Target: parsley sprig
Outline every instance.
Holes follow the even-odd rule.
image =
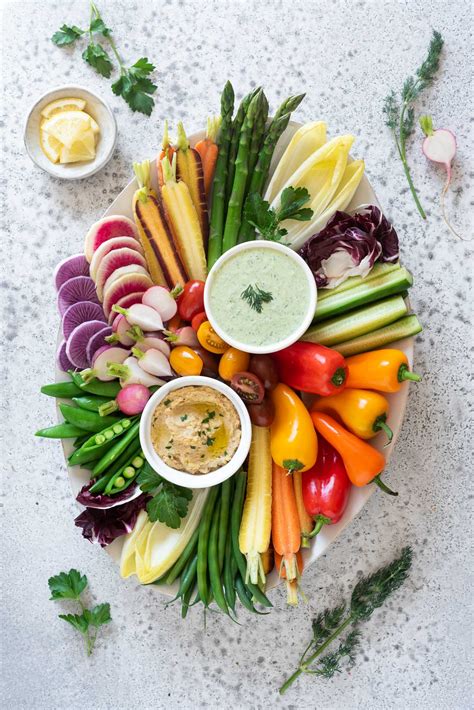
[[[106,603],[99,604],[90,609],[85,606],[82,596],[88,585],[87,577],[74,568],[67,572],[62,572],[48,580],[51,595],[50,599],[56,601],[60,600],[73,601],[79,605],[80,613],[72,614],[59,614],[59,618],[65,621],[82,634],[85,640],[87,654],[92,655],[99,628],[111,621],[110,604]]]
[[[120,76],[112,85],[112,91],[125,100],[132,110],[150,115],[154,105],[153,95],[158,87],[151,81],[150,76],[155,68],[144,56],[128,68],[123,62],[112,36],[112,30],[106,26],[95,3],[91,0],[90,5],[90,19],[89,28],[85,30],[75,26],[62,25],[60,29],[54,33],[51,39],[58,46],[62,47],[71,45],[79,39],[87,36],[89,41],[87,46],[82,54],[82,58],[103,77],[110,78],[114,67],[113,61],[103,44],[96,40],[98,36],[106,40],[118,64],[120,71]]]
[[[421,217],[426,220],[426,215],[418,197],[410,172],[406,156],[406,140],[414,131],[414,109],[413,104],[425,88],[431,84],[439,67],[441,53],[444,42],[439,32],[433,31],[426,59],[417,70],[415,77],[411,76],[405,80],[399,100],[393,90],[385,99],[383,110],[385,117],[385,122],[392,132],[394,137],[398,153],[403,165],[404,171],[413,197]]]
[[[261,289],[256,283],[255,285],[249,284],[241,294],[241,299],[247,302],[251,308],[255,310],[258,313],[262,313],[264,303],[268,303],[272,301],[273,297],[272,293]]]
[[[349,608],[344,603],[332,609],[327,609],[315,618],[312,625],[313,637],[301,657],[298,668],[282,685],[279,692],[283,694],[296,680],[303,673],[329,678],[341,670],[341,662],[347,658],[350,666],[354,664],[356,651],[359,645],[360,634],[357,626],[360,622],[368,620],[374,611],[385,603],[388,597],[398,589],[407,578],[412,562],[412,549],[406,546],[398,558],[388,565],[383,567],[373,574],[362,578],[355,587],[352,593]],[[323,652],[350,626],[355,626],[335,650],[324,655]]]
[[[295,188],[290,186],[284,189],[281,195],[280,206],[277,210],[271,208],[268,202],[263,199],[259,193],[251,193],[245,202],[244,213],[245,220],[256,228],[263,238],[272,241],[279,241],[289,232],[284,228],[279,226],[282,221],[289,219],[301,221],[309,221],[313,214],[313,209],[304,206],[310,198],[310,194],[306,188],[302,187]]]
[[[148,502],[146,507],[149,519],[152,522],[160,521],[169,527],[175,529],[179,528],[182,519],[187,515],[188,511],[189,503],[192,499],[192,491],[165,481],[146,461],[137,478],[137,482],[139,486],[144,493],[150,493],[154,495]]]

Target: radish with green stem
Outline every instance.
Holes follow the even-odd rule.
[[[108,370],[109,365],[114,364],[119,364],[125,361],[129,355],[130,351],[120,347],[114,347],[106,345],[98,349],[94,354],[92,362],[92,368],[84,370],[80,373],[83,380],[87,383],[96,378],[102,381],[108,381],[112,380],[117,376],[112,376]]]
[[[143,331],[161,331],[163,328],[163,322],[159,313],[153,308],[149,306],[137,303],[133,305],[129,308],[125,309],[117,305],[112,306],[112,310],[125,316],[128,322],[132,325],[138,325]]]
[[[129,416],[134,416],[142,413],[151,395],[149,389],[145,386],[141,384],[129,384],[120,390],[115,400],[112,400],[101,405],[98,411],[101,416],[106,416],[118,410]]]
[[[180,285],[177,285],[171,292],[167,288],[160,286],[154,286],[148,289],[144,294],[142,298],[142,303],[155,309],[161,316],[163,321],[168,321],[177,313],[177,307],[176,298],[182,293],[183,289]]]
[[[447,216],[445,206],[445,197],[451,181],[451,164],[456,152],[456,138],[453,132],[448,129],[433,129],[432,118],[428,114],[420,117],[419,122],[422,130],[426,137],[425,138],[422,145],[422,152],[430,161],[444,165],[447,175],[446,182],[440,196],[440,201],[443,218],[450,231],[458,238],[463,239],[461,235],[457,233],[450,223]]]
[[[112,378],[119,377],[121,386],[124,387],[130,384],[141,384],[146,387],[150,387],[156,385],[160,386],[165,384],[164,380],[158,378],[144,371],[140,366],[136,357],[129,357],[121,364],[111,363],[108,367],[108,373]]]
[[[130,324],[127,320],[124,315],[119,314],[113,321],[112,328],[113,333],[109,336],[107,336],[106,340],[109,344],[118,343],[128,347],[134,344],[134,340],[128,333],[130,328]]]
[[[154,349],[150,349],[145,352],[137,347],[133,347],[132,350],[133,355],[138,359],[138,363],[141,368],[150,374],[160,377],[172,377],[174,374],[170,366],[168,359],[161,351]]]
[[[195,330],[190,326],[185,326],[174,331],[165,330],[164,333],[168,342],[174,347],[180,345],[184,345],[193,348],[200,346]]]
[[[144,352],[151,349],[155,349],[161,351],[168,359],[171,351],[170,345],[158,334],[150,332],[145,335],[139,326],[133,326],[128,332],[128,334],[140,348]]]

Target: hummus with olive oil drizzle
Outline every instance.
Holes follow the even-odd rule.
[[[186,386],[170,392],[156,407],[153,413],[151,423],[151,438],[154,449],[166,464],[175,469],[192,474],[206,474],[224,466],[232,459],[239,445],[241,437],[241,425],[239,416],[233,404],[225,395],[210,387],[204,386]]]

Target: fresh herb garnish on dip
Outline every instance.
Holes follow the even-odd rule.
[[[204,386],[185,386],[170,392],[165,400],[158,404],[152,416],[151,429],[151,437],[154,448],[163,461],[172,468],[192,474],[205,474],[220,468],[230,461],[239,446],[241,435],[240,418],[233,404],[225,395],[210,387]]]
[[[263,308],[263,303],[268,303],[274,299],[271,293],[263,290],[257,285],[249,284],[245,290],[241,294],[241,298],[246,301],[257,313],[261,313]]]

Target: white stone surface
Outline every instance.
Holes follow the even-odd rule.
[[[447,43],[438,79],[418,103],[417,112],[431,112],[435,124],[452,128],[459,140],[448,207],[455,223],[467,232],[472,147],[468,125],[472,110],[470,55],[471,4],[469,0],[409,2],[389,0],[323,2],[318,0],[247,1],[98,1],[125,58],[133,60],[146,53],[157,65],[157,105],[151,119],[135,114],[81,61],[79,49],[57,49],[48,39],[63,22],[85,25],[88,13],[87,2],[19,2],[3,4],[3,172],[2,305],[3,309],[2,416],[5,512],[2,537],[4,595],[2,614],[4,705],[7,710],[69,708],[73,710],[303,707],[325,709],[446,708],[459,710],[472,707],[469,676],[470,605],[468,489],[473,470],[468,416],[471,273],[468,268],[469,245],[451,237],[440,218],[438,198],[445,174],[427,164],[420,152],[420,130],[409,144],[409,160],[429,218],[424,223],[417,214],[380,110],[389,88],[398,88],[425,55],[432,27],[441,31]],[[401,493],[395,501],[379,492],[317,565],[305,572],[304,585],[309,603],[288,611],[282,589],[271,594],[275,609],[270,616],[253,618],[243,613],[240,627],[212,613],[205,621],[195,609],[183,623],[176,605],[166,609],[157,589],[139,588],[132,580],[122,581],[108,556],[82,539],[72,521],[77,509],[71,497],[59,443],[34,438],[35,429],[55,422],[54,401],[39,395],[39,387],[52,379],[58,318],[51,276],[56,261],[81,249],[85,232],[131,177],[131,163],[157,151],[164,118],[183,119],[189,132],[202,125],[207,115],[217,111],[220,90],[229,77],[239,96],[258,83],[264,86],[273,108],[286,94],[306,91],[307,96],[297,115],[298,120],[326,119],[331,135],[348,130],[357,136],[353,154],[366,159],[367,173],[401,237],[403,260],[416,277],[411,300],[426,329],[417,340],[416,367],[425,377],[422,385],[412,388],[404,428],[390,466],[389,479]],[[77,184],[56,181],[32,166],[22,145],[23,122],[29,105],[48,88],[71,82],[81,83],[101,93],[112,105],[119,125],[119,143],[112,162],[100,174]],[[405,544],[412,544],[416,556],[410,581],[362,628],[363,640],[356,667],[329,680],[303,677],[282,700],[276,690],[295,664],[309,637],[312,616],[327,605],[347,598],[356,578],[386,562]],[[88,574],[94,600],[111,601],[113,621],[101,636],[93,657],[85,658],[80,638],[56,616],[67,606],[48,601],[47,577],[73,565]]]

